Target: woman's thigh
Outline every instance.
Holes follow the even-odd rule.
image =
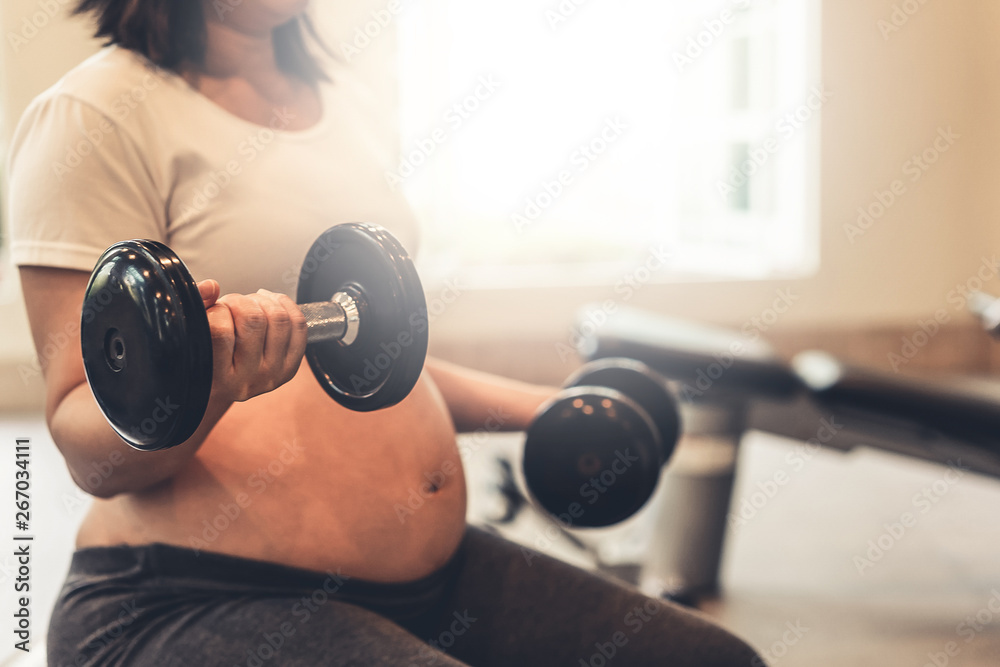
[[[751,667],[762,664],[748,645],[701,615],[667,602],[648,598],[633,589],[521,547],[477,529],[471,529],[467,538],[467,559],[432,641],[451,655],[477,667],[496,665],[598,667],[617,665],[667,665],[707,667],[737,665]]]
[[[111,631],[109,625],[81,635],[57,622],[49,636],[49,663],[51,667],[87,665],[140,665],[152,667],[191,667],[205,665],[232,667],[299,667],[363,665],[390,665],[404,667],[460,667],[465,664],[430,647],[425,642],[384,617],[357,606],[334,600],[310,608],[297,599],[280,597],[240,597],[228,600],[189,601],[168,605],[141,599],[134,605],[135,613],[121,633]]]

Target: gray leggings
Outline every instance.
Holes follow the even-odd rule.
[[[287,667],[323,665],[480,666],[612,667],[618,665],[762,666],[749,646],[699,615],[531,551],[479,529],[469,528],[458,552],[444,568],[423,579],[403,584],[384,584],[348,578],[334,572],[323,573],[158,544],[84,549],[76,553],[50,625],[48,644],[50,667],[93,665]]]

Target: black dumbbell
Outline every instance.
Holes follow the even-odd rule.
[[[567,381],[565,390],[541,407],[526,434],[523,469],[528,492],[546,511],[577,527],[602,527],[621,522],[634,514],[646,503],[656,487],[662,468],[669,460],[679,436],[680,424],[676,403],[663,377],[640,362],[626,359],[605,359],[585,365]]]
[[[166,245],[150,240],[131,240],[112,245],[99,260],[85,292],[81,332],[82,351],[87,378],[101,411],[118,434],[134,448],[151,451],[177,446],[187,440],[199,426],[207,407],[212,381],[212,342],[207,316],[195,281],[179,258]],[[412,390],[422,370],[427,350],[428,322],[422,286],[410,258],[396,239],[380,226],[358,223],[334,226],[322,234],[308,251],[300,272],[297,299],[308,323],[307,361],[321,385],[340,404],[357,411],[375,410],[397,404]]]

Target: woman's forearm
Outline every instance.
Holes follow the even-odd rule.
[[[434,358],[428,358],[426,368],[441,392],[447,404],[456,428],[460,432],[471,432],[484,428],[491,431],[518,431],[527,428],[539,406],[559,391],[554,387],[526,383],[466,368]]]
[[[72,479],[86,492],[97,497],[108,498],[121,493],[140,491],[172,477],[190,461],[213,427],[225,413],[229,406],[211,404],[199,428],[191,438],[181,445],[167,450],[152,452],[139,451],[126,444],[111,427],[99,410],[86,384],[81,384],[69,392],[54,410],[49,419],[50,431],[57,446],[65,457]]]

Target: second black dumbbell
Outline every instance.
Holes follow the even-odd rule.
[[[575,527],[599,527],[612,525],[630,517],[645,505],[655,489],[662,469],[671,456],[680,432],[677,406],[664,378],[640,362],[626,359],[605,359],[586,365],[567,380],[566,389],[542,407],[527,432],[522,468],[529,493],[542,508]]]

